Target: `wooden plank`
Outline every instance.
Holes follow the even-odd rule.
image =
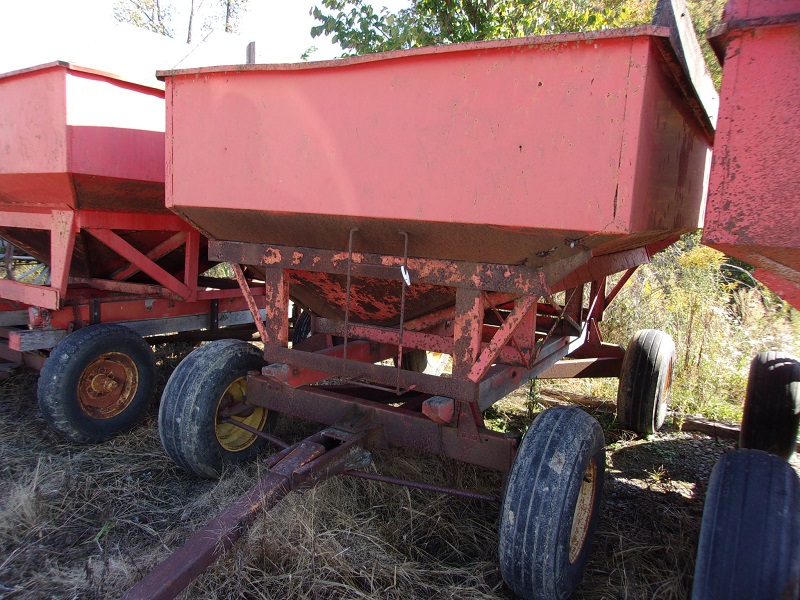
[[[36,350],[49,350],[55,347],[67,334],[67,330],[50,330],[33,329],[29,330],[11,330],[8,337],[10,349],[20,352],[26,352]]]
[[[29,321],[28,312],[27,310],[19,310],[15,311],[0,311],[0,327],[21,326],[27,325]]]
[[[58,290],[49,287],[30,284],[4,279],[0,279],[0,296],[5,300],[20,302],[29,305],[55,310],[60,309],[60,295]]]

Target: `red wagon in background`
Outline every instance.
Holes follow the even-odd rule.
[[[67,63],[56,62],[0,75],[0,238],[5,239],[5,275],[0,281],[0,357],[12,366],[22,364],[42,369],[38,393],[43,415],[58,432],[75,441],[98,441],[134,425],[143,417],[155,393],[155,357],[143,337],[252,323],[252,317],[234,281],[200,276],[216,263],[206,260],[207,240],[196,230],[164,207],[164,89]],[[14,262],[19,254],[27,255],[24,268]],[[255,303],[263,308],[263,294],[255,294]]]
[[[723,15],[723,23],[711,32],[709,39],[723,67],[720,111],[702,242],[755,266],[755,276],[796,308],[800,309],[800,72],[800,1],[729,0]],[[707,493],[695,575],[694,598],[800,598],[800,481],[786,460],[795,453],[800,415],[800,359],[785,352],[762,352],[752,360],[745,398],[740,439],[740,449],[723,457],[714,468]]]
[[[419,49],[319,63],[217,67],[165,72],[167,108],[167,205],[210,238],[209,257],[232,262],[264,343],[264,351],[236,341],[218,341],[190,353],[171,377],[162,399],[158,430],[167,453],[188,472],[213,478],[227,462],[248,458],[260,444],[270,442],[285,448],[268,460],[268,476],[129,592],[129,598],[170,598],[235,540],[258,509],[340,472],[412,485],[362,471],[372,448],[405,447],[436,453],[509,474],[501,511],[500,566],[506,583],[522,597],[563,598],[575,588],[588,557],[602,490],[605,466],[603,432],[594,418],[575,408],[551,408],[540,415],[523,438],[485,428],[483,411],[534,377],[620,376],[619,419],[638,432],[653,432],[664,422],[675,349],[670,337],[653,330],[638,332],[627,349],[603,343],[598,326],[604,311],[636,268],[700,223],[717,103],[685,7],[663,2],[654,26]],[[275,413],[302,417],[327,426],[318,434],[289,447],[269,433]],[[244,269],[263,275],[266,319],[259,318]],[[426,352],[452,356],[452,375],[443,377],[424,372]],[[290,338],[289,299],[306,309]],[[435,489],[476,498],[484,497],[465,490]],[[244,432],[232,445],[231,426]],[[606,279],[617,272],[623,275],[612,287]]]

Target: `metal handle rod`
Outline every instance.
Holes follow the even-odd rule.
[[[403,486],[433,492],[441,493],[473,500],[492,502],[500,502],[501,498],[495,495],[454,488],[395,478],[371,473],[363,471],[351,470],[345,470],[344,474],[349,476],[390,484]]]
[[[397,364],[397,377],[395,394],[400,395],[400,371],[402,367],[404,324],[404,318],[406,295],[406,289],[408,285],[409,278],[407,269],[408,261],[408,255],[409,237],[407,232],[401,230],[397,233],[404,237],[404,250],[401,283],[401,300],[399,330],[399,338]]]
[[[343,351],[342,376],[346,376],[349,329],[350,298],[351,292],[351,274],[353,247],[353,242],[354,234],[360,229],[354,226],[349,233],[348,254],[348,258],[346,280],[345,318],[344,339]]]

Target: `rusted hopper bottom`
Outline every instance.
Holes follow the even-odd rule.
[[[380,444],[383,436],[382,427],[376,424],[367,413],[356,409],[349,420],[334,427],[330,427],[291,446],[276,438],[233,420],[228,421],[264,438],[283,449],[265,461],[269,472],[240,498],[203,528],[145,577],[124,596],[124,600],[168,600],[174,598],[238,540],[260,512],[271,509],[291,491],[302,493],[332,476],[342,474],[451,494],[477,500],[500,501],[500,497],[392,478],[360,471],[372,461],[368,448]],[[516,444],[516,439],[507,438],[507,444]]]

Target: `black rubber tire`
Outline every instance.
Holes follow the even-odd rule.
[[[218,438],[216,418],[218,405],[231,384],[251,371],[259,371],[265,364],[261,350],[244,341],[226,339],[211,342],[193,351],[177,367],[168,381],[163,393],[159,414],[159,432],[163,448],[176,464],[189,473],[206,478],[215,478],[220,475],[225,465],[237,464],[250,460],[267,443],[262,438],[254,437],[250,445],[239,451],[231,451],[223,447]],[[260,430],[269,431],[273,427],[276,415],[270,412]]]
[[[692,599],[697,600],[729,600],[740,599],[757,600],[800,599],[800,481],[791,466],[779,457],[757,450],[736,450],[722,457],[712,470],[705,502],[696,562]]]
[[[673,367],[675,360],[675,344],[671,337],[662,331],[650,329],[637,331],[632,338],[626,351],[620,375],[617,400],[617,417],[622,426],[641,434],[651,434],[659,430],[665,420],[671,387]]]
[[[143,420],[155,395],[156,383],[156,360],[151,348],[141,336],[125,326],[114,324],[95,324],[80,329],[65,337],[51,352],[39,376],[37,396],[40,410],[48,425],[66,439],[80,443],[97,443],[133,428]],[[90,414],[81,403],[78,388],[85,370],[107,353],[116,353],[126,356],[135,367],[138,379],[131,390],[131,397],[127,404],[120,407],[121,411],[108,417],[100,417]]]
[[[798,427],[800,423],[800,361],[790,354],[779,352],[761,352],[753,359],[750,369],[744,405],[739,447],[763,450],[789,460],[794,453],[797,442]]]
[[[598,518],[605,470],[605,456],[603,430],[595,419],[577,407],[554,407],[545,411],[535,420],[523,439],[509,475],[500,514],[499,557],[501,572],[506,583],[521,599],[558,600],[569,597],[579,582],[587,562]],[[575,535],[577,542],[572,543],[574,523],[579,525]]]
[[[296,345],[310,337],[312,316],[310,311],[304,309],[298,317],[294,325],[292,340],[293,345]]]
[[[427,356],[427,352],[424,350],[415,349],[403,354],[401,365],[401,368],[408,371],[419,373],[423,373],[427,367],[428,363]],[[395,365],[396,363],[396,357],[395,359]]]

